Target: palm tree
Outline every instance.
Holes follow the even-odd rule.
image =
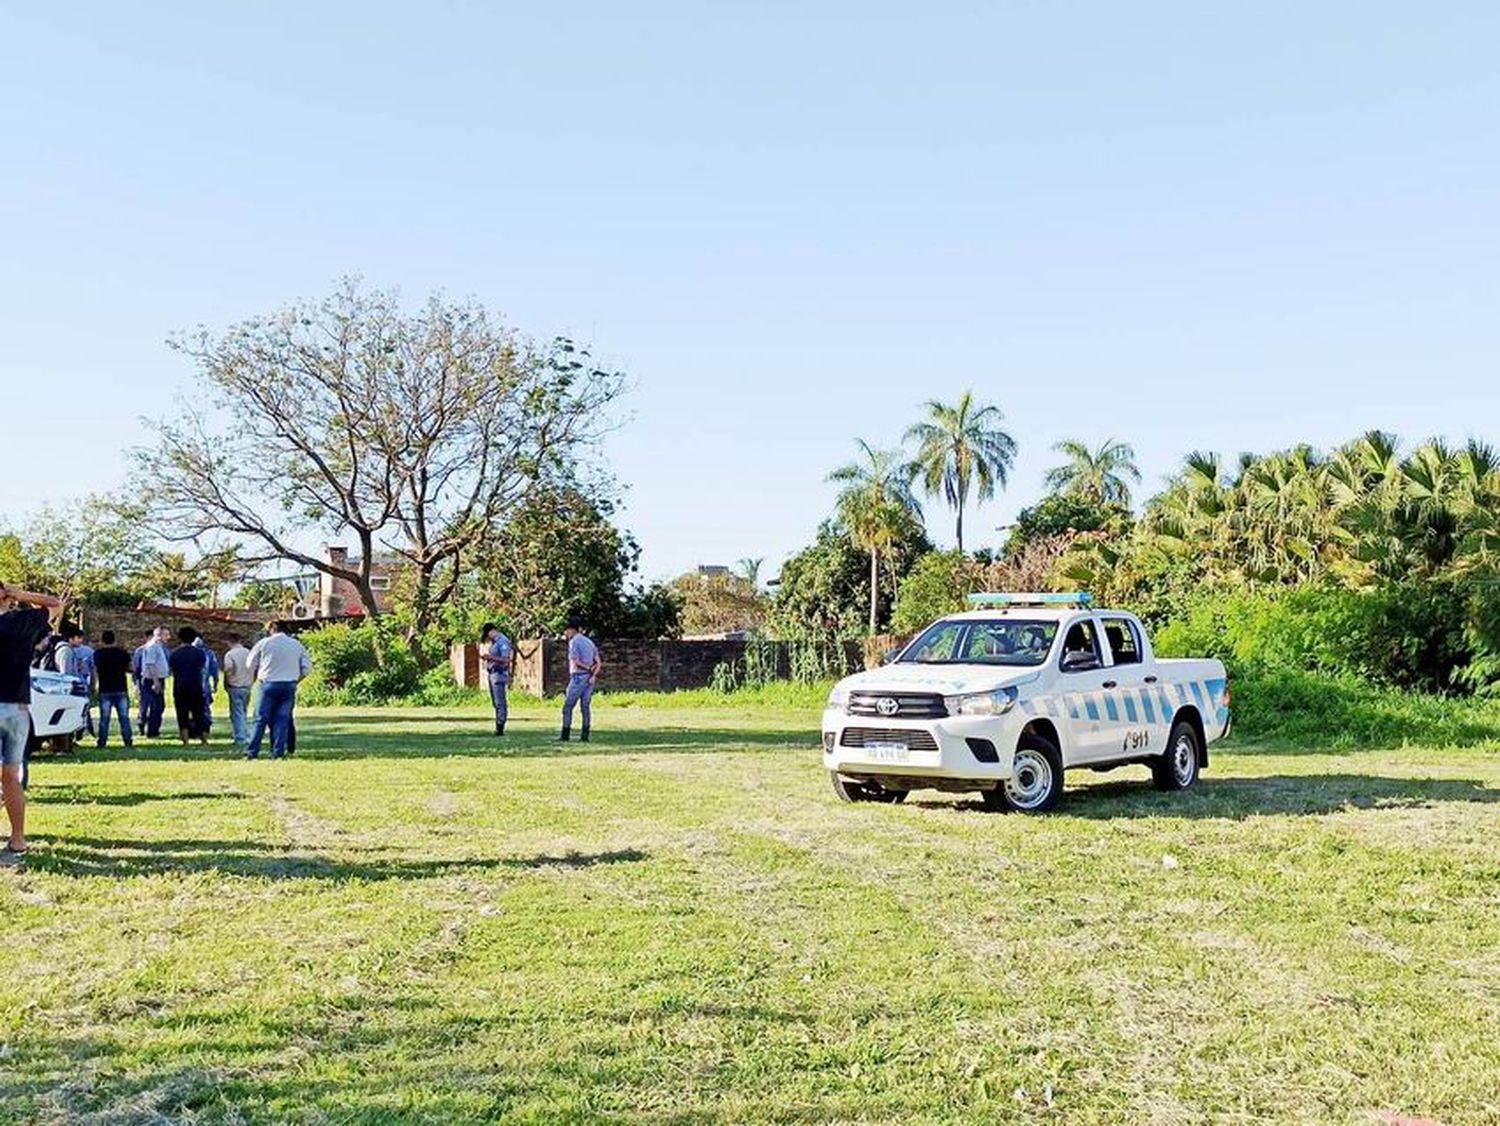
[[[1053,490],[1078,495],[1101,505],[1118,505],[1128,509],[1131,495],[1127,479],[1139,483],[1141,475],[1135,464],[1135,453],[1129,444],[1110,438],[1094,449],[1077,440],[1064,440],[1052,448],[1067,458],[1067,463],[1049,470],[1044,481]]]
[[[899,451],[875,449],[862,439],[856,439],[862,458],[832,471],[827,480],[843,486],[836,501],[839,516],[855,540],[870,555],[870,586],[869,633],[876,634],[878,626],[879,561],[881,557],[890,553],[904,528],[920,518],[920,507],[911,490],[913,467],[903,461]]]
[[[966,390],[952,406],[930,399],[925,405],[926,419],[909,427],[904,440],[916,443],[917,449],[912,465],[913,475],[919,477],[928,497],[942,493],[947,504],[956,510],[956,537],[958,550],[963,551],[963,517],[970,491],[977,488],[978,501],[991,500],[998,486],[1004,488],[1014,461],[1016,445],[1012,437],[1000,427],[1004,414],[997,406],[976,404],[972,390]]]
[[[759,590],[759,576],[765,557],[746,557],[738,560],[736,564],[739,576],[753,590]]]

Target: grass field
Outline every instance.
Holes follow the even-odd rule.
[[[1494,744],[1320,753],[1316,747],[1228,747],[1194,793],[1156,795],[1140,770],[1072,776],[1064,809],[1042,819],[983,813],[975,801],[918,795],[900,808],[838,805],[818,764],[809,709],[638,701],[600,706],[597,742],[560,753],[550,741],[553,710],[525,709],[503,742],[486,736],[481,712],[376,710],[306,713],[299,756],[278,764],[167,746],[40,761],[34,768],[30,870],[0,879],[0,1120],[51,1122],[591,1121],[623,1118],[662,1123],[751,1121],[1374,1122],[1405,1114],[1450,1123],[1500,1121],[1500,758]]]

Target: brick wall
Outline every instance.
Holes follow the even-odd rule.
[[[250,645],[263,634],[267,616],[246,617],[227,620],[190,611],[176,613],[170,608],[143,610],[119,607],[84,607],[80,613],[80,625],[86,631],[90,644],[100,646],[103,630],[113,630],[116,635],[116,643],[130,651],[142,644],[148,631],[158,626],[167,626],[172,632],[174,646],[177,630],[184,625],[193,627],[205,639],[205,643],[219,655],[229,648],[228,636],[231,632],[239,633]]]
[[[743,659],[748,644],[743,641],[668,641],[606,640],[598,642],[604,664],[600,688],[616,691],[663,691],[707,687],[719,665]],[[559,638],[518,641],[516,671],[513,683],[517,690],[538,695],[554,695],[564,692],[568,680],[567,643]],[[476,646],[470,642],[453,645],[451,659],[456,683],[478,686],[481,682]],[[864,643],[852,640],[843,644],[845,667],[852,670],[867,666]],[[776,677],[790,680],[789,646],[775,644]]]

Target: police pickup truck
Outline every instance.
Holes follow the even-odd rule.
[[[1158,790],[1182,790],[1194,784],[1207,762],[1207,745],[1229,732],[1230,692],[1224,666],[1217,660],[1157,660],[1139,620],[1129,613],[1094,609],[1089,594],[973,594],[970,611],[937,620],[883,666],[842,679],[831,691],[822,720],[823,759],[839,798],[853,802],[900,802],[911,790],[978,791],[989,808],[1035,812],[1051,809],[1062,795],[1064,770],[1077,767],[1105,770],[1133,763],[1148,766]]]

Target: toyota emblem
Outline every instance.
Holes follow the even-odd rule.
[[[887,696],[879,698],[876,703],[876,710],[880,716],[888,717],[896,715],[899,711],[899,703],[895,698]]]

